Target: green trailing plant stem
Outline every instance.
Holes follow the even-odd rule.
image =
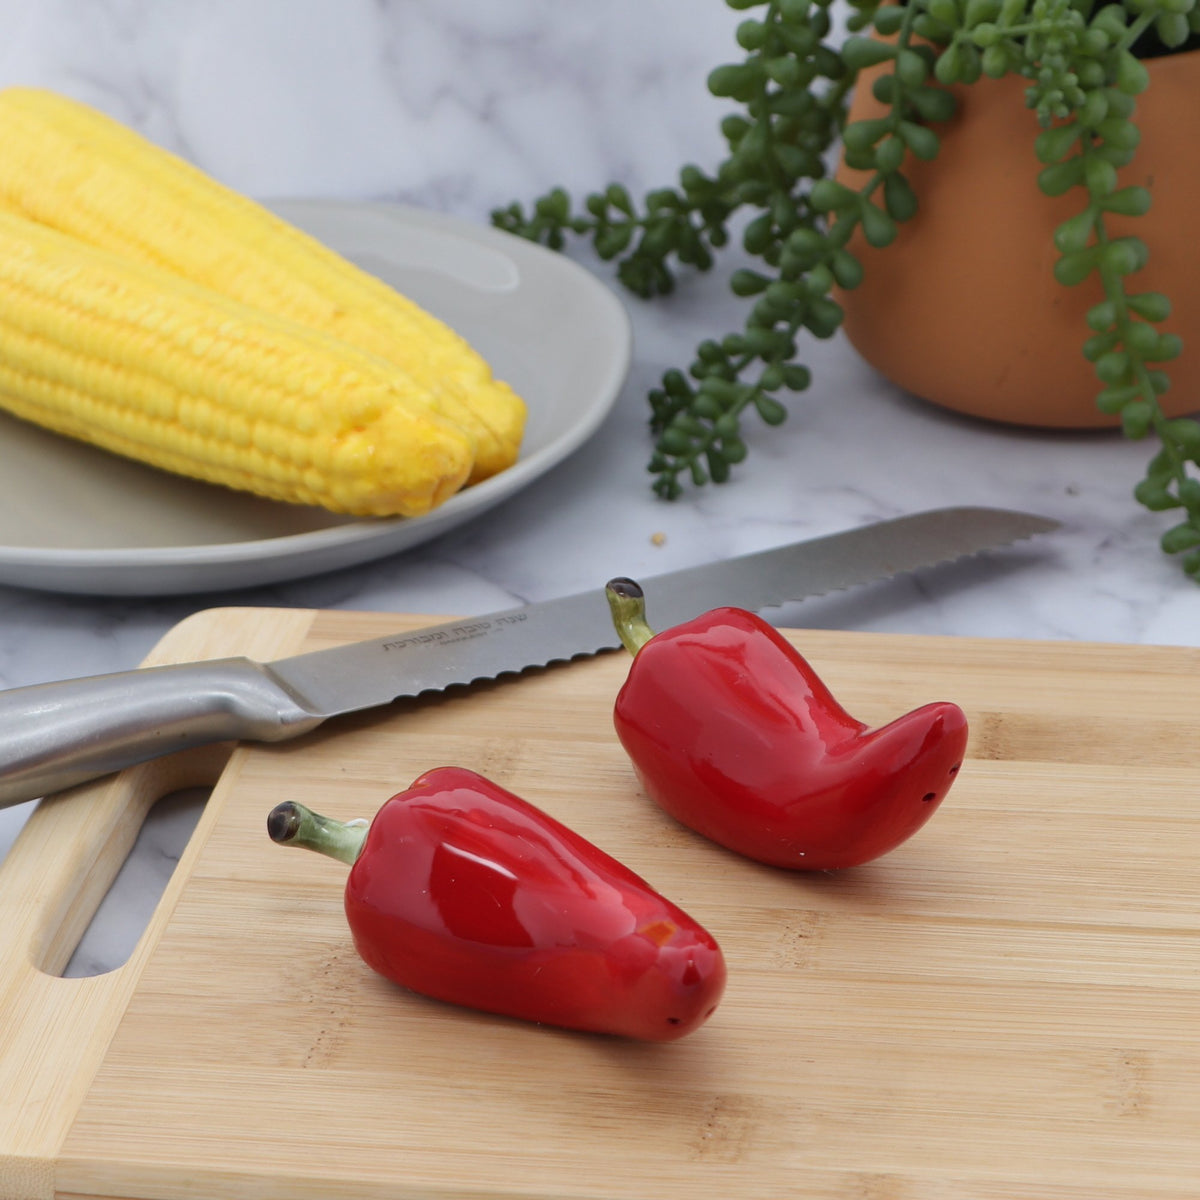
[[[1043,129],[1031,150],[1031,165],[1046,195],[1080,195],[1080,211],[1056,230],[1056,277],[1066,287],[1098,274],[1105,298],[1090,309],[1083,353],[1095,365],[1100,410],[1118,415],[1128,438],[1156,437],[1160,445],[1133,494],[1149,510],[1174,510],[1180,519],[1161,537],[1164,552],[1180,554],[1184,571],[1200,582],[1200,422],[1166,418],[1158,401],[1171,382],[1164,366],[1183,349],[1179,338],[1160,329],[1170,312],[1169,299],[1130,284],[1148,257],[1144,241],[1109,234],[1109,216],[1140,216],[1151,204],[1145,188],[1118,186],[1117,170],[1132,160],[1137,149],[1136,98],[1149,83],[1142,56],[1195,46],[1200,30],[1198,0],[1131,0],[1099,6],[1090,0],[910,0],[896,5],[853,0],[841,30],[830,12],[836,0],[725,0],[729,7],[749,13],[736,30],[743,57],[710,72],[709,90],[739,107],[721,122],[729,154],[711,175],[693,164],[681,169],[676,186],[652,190],[639,206],[620,183],[587,196],[580,212],[560,187],[537,200],[528,214],[518,202],[492,214],[498,227],[558,249],[568,234],[589,238],[600,258],[615,261],[620,282],[645,299],[671,291],[680,266],[709,271],[740,213],[742,246],[756,263],[732,271],[728,286],[749,303],[743,328],[701,342],[688,369],[670,369],[649,396],[654,491],[671,500],[687,486],[726,481],[747,453],[742,420],[752,413],[771,426],[787,419],[786,394],[805,391],[812,377],[798,358],[801,337],[832,337],[844,317],[831,292],[856,287],[864,268],[848,247],[856,229],[872,247],[886,247],[918,205],[904,168],[913,159],[935,158],[941,147],[936,129],[956,108],[949,86],[1015,74],[1027,79],[1026,100]],[[847,123],[847,99],[863,68],[883,66],[872,87],[886,115]],[[839,143],[847,165],[866,172],[864,185],[855,189],[830,178],[831,158]]]

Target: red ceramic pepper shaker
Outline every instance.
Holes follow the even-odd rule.
[[[873,730],[842,709],[810,665],[778,631],[750,611],[722,607],[656,635],[646,624],[643,591],[632,579],[610,581],[607,593],[617,629],[635,659],[614,706],[615,729],[648,795],[672,816],[714,841],[763,863],[796,869],[825,870],[865,864],[902,844],[927,822],[945,796],[963,762],[969,728],[961,708],[948,701],[928,704]]]
[[[470,770],[446,766],[428,772],[384,804],[371,823],[330,821],[293,802],[280,805],[267,818],[273,841],[312,848],[352,864],[345,890],[345,911],[357,950],[368,966],[397,983],[443,1001],[551,1025],[655,1041],[674,1040],[695,1030],[712,1014],[724,990],[726,964],[711,934],[625,866],[536,807]]]

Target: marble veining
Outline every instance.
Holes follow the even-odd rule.
[[[624,295],[635,331],[634,367],[611,417],[587,447],[531,487],[464,528],[395,558],[332,575],[230,594],[138,600],[57,596],[0,588],[0,687],[135,666],[164,632],[189,612],[223,603],[474,614],[593,587],[613,574],[648,575],[925,508],[963,503],[1026,508],[1063,521],[1062,532],[1021,547],[779,609],[781,621],[817,627],[983,636],[1200,645],[1200,594],[1155,547],[1167,519],[1144,511],[1129,496],[1151,450],[1112,433],[1049,433],[1001,428],[942,412],[891,387],[861,362],[842,338],[802,346],[815,378],[782,429],[750,429],[752,454],[730,484],[662,504],[648,490],[645,392],[668,366],[686,364],[698,339],[739,328],[743,306],[724,288],[724,266],[710,277],[682,277],[676,295],[649,304]],[[102,108],[235,187],[259,197],[323,197],[403,201],[484,223],[492,207],[564,184],[577,194],[618,179],[636,190],[671,182],[684,161],[714,167],[723,149],[716,125],[725,109],[703,87],[708,69],[737,55],[732,33],[741,16],[716,0],[336,0],[0,0],[0,82],[54,87]],[[111,930],[137,928],[137,904],[130,900],[78,954],[73,971],[103,970],[122,958]],[[165,876],[188,820],[175,813],[176,839],[145,837],[135,870]],[[13,841],[31,806],[0,810],[0,857]],[[606,280],[610,270],[577,246],[571,255]]]

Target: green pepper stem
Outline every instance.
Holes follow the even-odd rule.
[[[289,801],[278,805],[267,817],[267,831],[272,840],[280,845],[293,845],[313,850],[353,866],[361,851],[370,825],[366,820],[343,822],[316,813],[299,803]]]
[[[648,624],[645,615],[645,598],[643,590],[637,582],[625,577],[618,577],[609,581],[605,590],[615,628],[625,648],[634,656],[656,634]]]

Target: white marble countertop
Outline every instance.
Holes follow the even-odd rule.
[[[802,346],[815,378],[780,430],[753,429],[750,456],[727,485],[694,491],[675,503],[657,501],[649,488],[646,392],[669,366],[686,366],[699,339],[739,328],[742,302],[730,297],[720,272],[684,280],[671,299],[644,302],[622,294],[635,330],[633,370],[611,416],[586,447],[519,495],[470,524],[397,557],[322,577],[230,594],[138,600],[74,597],[0,588],[0,687],[135,666],[165,631],[190,612],[222,603],[473,614],[592,587],[612,574],[646,575],[931,507],[972,503],[1028,509],[1062,521],[1062,531],[1019,548],[789,607],[788,624],[919,633],[1200,645],[1200,593],[1156,547],[1167,520],[1141,509],[1130,496],[1151,450],[1112,433],[1046,433],[986,425],[931,408],[878,378],[841,339]],[[618,179],[636,191],[672,181],[684,161],[715,165],[724,146],[716,127],[726,108],[704,89],[708,69],[737,55],[732,33],[741,16],[716,0],[504,0],[77,0],[1,0],[0,82],[50,86],[98,106],[252,196],[396,200],[486,223],[491,208],[563,184],[577,194]],[[108,915],[109,927],[73,970],[96,970],[120,961],[122,933],[137,928],[138,895],[153,888],[137,882]],[[138,850],[136,871],[163,877],[178,846],[166,821],[161,847]],[[0,857],[29,813],[24,805],[0,812]],[[607,280],[609,270],[578,248],[572,256]]]

